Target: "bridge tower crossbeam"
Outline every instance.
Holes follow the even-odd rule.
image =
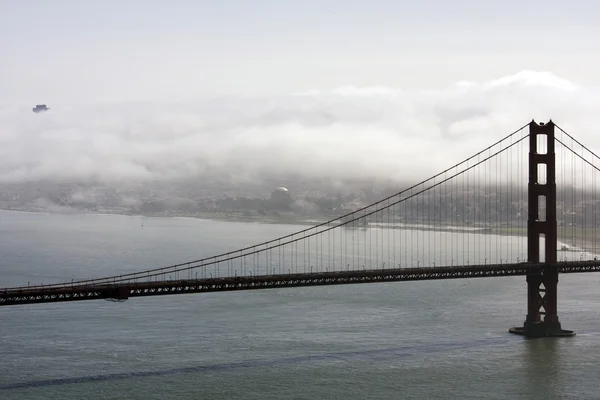
[[[557,252],[556,188],[555,125],[551,120],[546,124],[533,121],[529,124],[529,164],[527,246],[528,263],[541,266],[529,271],[526,276],[527,288],[527,313],[523,327],[510,328],[509,332],[526,336],[526,337],[573,336],[575,332],[562,329],[557,313],[557,293],[558,277]],[[540,241],[544,239],[544,259],[540,260]]]

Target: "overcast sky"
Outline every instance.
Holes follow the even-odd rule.
[[[387,0],[353,1],[304,0],[300,1],[228,0],[211,1],[193,0],[0,0],[0,104],[59,103],[142,100],[178,100],[225,94],[235,95],[280,94],[311,89],[331,89],[345,85],[405,88],[442,88],[462,80],[484,81],[526,70],[549,71],[565,79],[587,85],[600,85],[600,23],[600,3],[592,0],[555,1],[521,0],[488,1],[484,0],[431,0],[409,1]]]
[[[587,144],[600,146],[595,126],[600,102],[600,59],[600,3],[592,1],[480,1],[470,0],[440,1],[292,1],[104,0],[0,0],[0,182],[75,177],[82,179],[145,179],[193,176],[220,169],[231,171],[242,180],[278,171],[320,176],[369,178],[434,173],[484,147],[534,118],[542,120],[552,118]],[[31,113],[31,106],[46,102],[52,110],[44,114]]]

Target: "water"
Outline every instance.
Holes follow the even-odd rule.
[[[559,285],[559,314],[564,327],[579,332],[575,338],[526,340],[506,333],[510,326],[523,324],[525,308],[525,283],[523,277],[355,285],[140,298],[121,303],[101,301],[0,307],[0,399],[277,399],[282,398],[305,399],[425,399],[540,399],[597,398],[596,380],[600,373],[597,355],[600,351],[600,274],[562,275]],[[17,284],[47,283],[141,269],[193,259],[264,240],[297,230],[297,226],[230,223],[182,219],[146,219],[142,228],[139,218],[101,215],[61,215],[0,212],[0,287]]]

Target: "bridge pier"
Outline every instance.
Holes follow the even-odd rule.
[[[523,327],[510,328],[508,332],[529,337],[562,337],[575,335],[574,331],[562,330],[557,313],[557,287],[558,283],[557,258],[556,186],[555,173],[555,126],[552,121],[538,124],[533,121],[529,124],[529,171],[528,194],[528,220],[527,241],[528,263],[540,265],[527,274],[527,314]],[[544,238],[544,259],[540,261],[540,242]],[[539,140],[544,138],[547,146],[537,146],[544,142]]]
[[[557,295],[558,273],[555,266],[550,266],[546,267],[542,267],[537,271],[531,272],[527,274],[528,300],[528,312],[523,327],[514,327],[509,329],[510,333],[517,334],[532,338],[543,337],[565,337],[574,336],[575,332],[562,329],[557,313]]]

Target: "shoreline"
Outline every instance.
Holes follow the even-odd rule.
[[[284,217],[277,218],[261,217],[246,217],[239,215],[228,215],[224,212],[188,214],[139,214],[107,210],[97,211],[68,209],[46,210],[18,209],[10,209],[0,208],[0,211],[12,212],[33,213],[63,215],[106,215],[125,216],[137,218],[160,218],[193,219],[212,221],[246,223],[300,225],[311,226],[324,225],[328,222],[334,220],[339,220],[342,216],[328,219],[316,216],[309,216],[305,218],[299,217]],[[494,234],[508,236],[522,236],[525,234],[506,232],[511,229],[520,232],[521,228],[490,227],[478,227],[462,225],[454,225],[447,223],[442,227],[438,227],[424,223],[415,223],[397,222],[388,224],[379,222],[373,222],[366,226],[359,226],[348,224],[347,228],[363,229],[368,228],[375,229],[380,228],[459,233]]]
[[[138,214],[108,210],[96,211],[69,209],[45,210],[19,209],[12,209],[0,208],[0,211],[10,212],[33,213],[64,215],[106,215],[125,216],[137,218],[165,218],[194,219],[211,221],[260,224],[282,224],[304,226],[315,226],[325,224],[333,219],[321,219],[315,216],[303,218],[299,217],[282,217],[278,218],[260,217],[247,217],[240,215],[228,215],[224,212],[188,214],[183,213],[170,215],[160,214]],[[378,225],[358,226],[346,226],[350,229],[375,229],[379,228],[442,232],[469,234],[479,234],[523,237],[527,235],[527,227],[492,227],[477,227],[446,224],[443,228],[425,224],[395,223],[375,223]],[[600,252],[600,230],[588,228],[577,228],[558,226],[557,239],[559,243],[558,254],[564,251],[594,254],[596,251]],[[565,245],[570,249],[566,250],[560,250],[560,243]]]

